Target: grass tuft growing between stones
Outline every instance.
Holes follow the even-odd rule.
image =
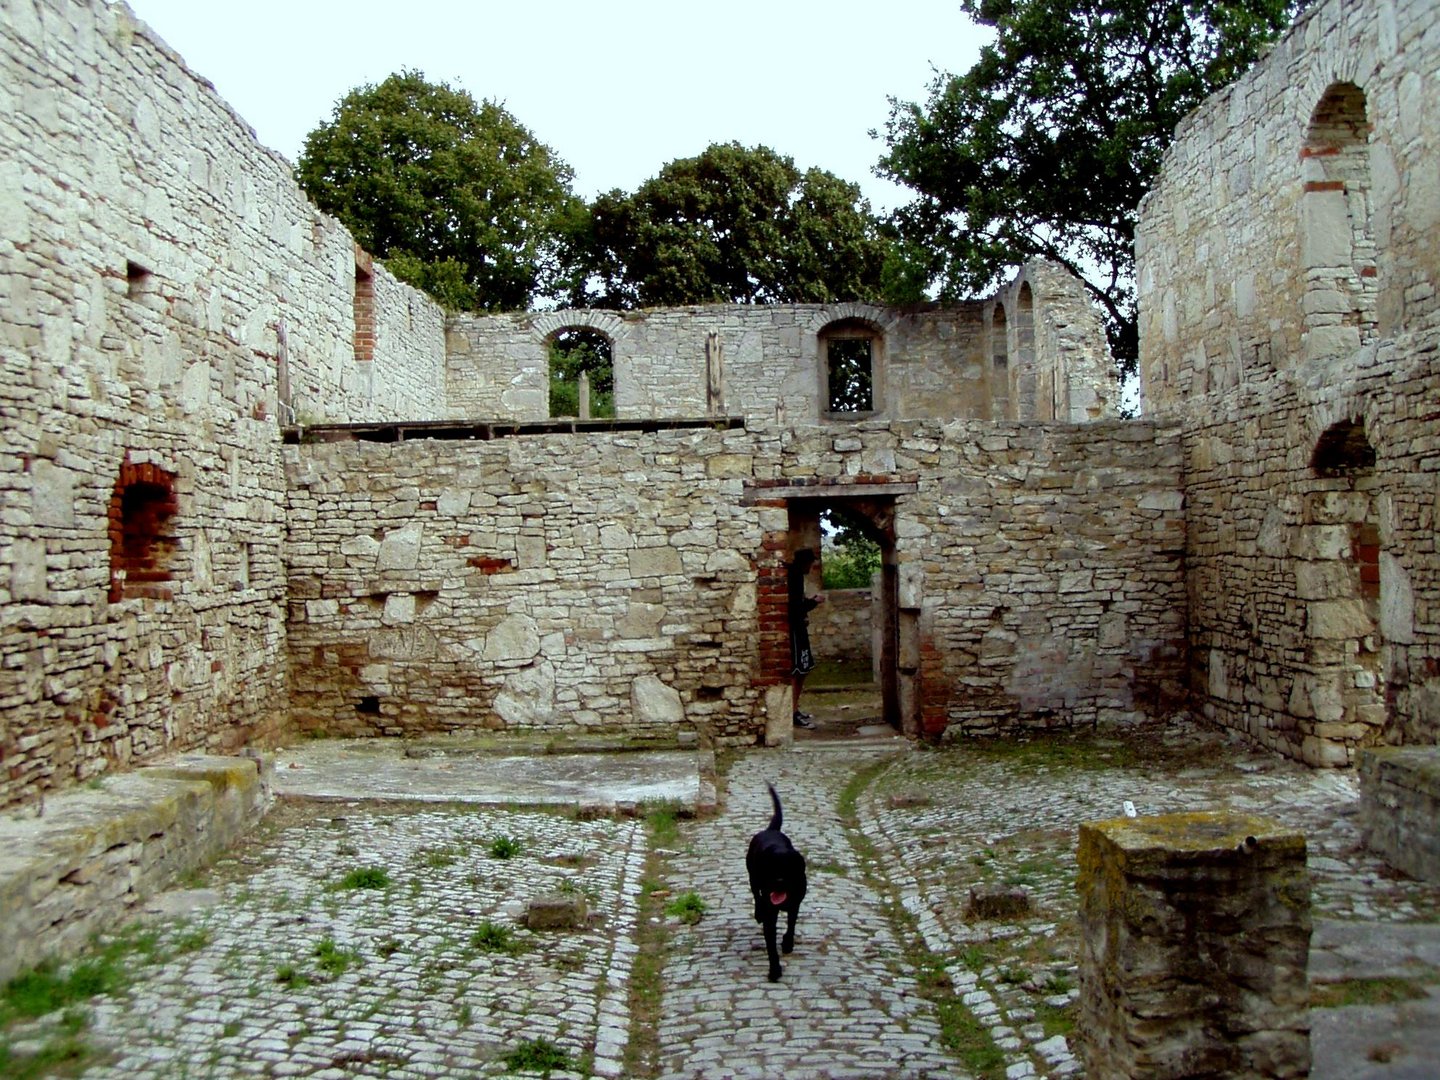
[[[10,1080],[33,1080],[40,1077],[78,1077],[92,1064],[96,1063],[100,1056],[93,1047],[86,1043],[81,1034],[88,1025],[89,1017],[81,1009],[66,1010],[59,1023],[49,1033],[45,1040],[36,1050],[20,1051],[0,1042],[0,1075]]]
[[[678,805],[669,802],[646,803],[644,815],[651,844],[655,847],[673,848],[679,845]]]
[[[372,866],[353,869],[346,874],[340,881],[338,887],[347,890],[370,889],[383,889],[389,886],[392,880],[386,868]]]
[[[884,906],[900,940],[904,945],[904,964],[916,980],[921,994],[933,1004],[941,1030],[941,1040],[978,1080],[1003,1080],[1006,1074],[1005,1054],[995,1043],[987,1027],[975,1017],[955,991],[954,983],[941,960],[925,946],[914,918],[899,901],[888,881],[875,870],[878,852],[860,827],[858,804],[861,796],[894,762],[888,757],[857,770],[842,790],[837,804],[838,816],[856,855],[861,874],[877,895],[889,898]],[[965,960],[966,966],[984,961],[983,953]]]
[[[108,942],[93,949],[89,955],[63,968],[54,961],[46,961],[10,980],[0,992],[0,1027],[18,1019],[37,1018],[98,995],[112,993],[127,987],[136,978],[133,962],[150,963],[159,959],[158,934],[152,931],[141,931],[131,928]]]
[[[665,908],[665,914],[678,918],[682,923],[689,925],[697,924],[709,908],[699,895],[693,891],[688,891],[673,899]]]
[[[1317,1008],[1334,1008],[1375,1005],[1386,1005],[1421,999],[1429,996],[1419,980],[1401,977],[1352,979],[1313,985],[1311,995],[1311,1006]]]
[[[523,843],[517,838],[506,835],[500,835],[491,840],[488,850],[489,856],[494,859],[507,860],[519,855],[523,849]]]
[[[680,836],[676,807],[668,804],[649,804],[645,813],[648,841],[647,859],[641,878],[638,905],[637,951],[632,962],[628,995],[630,1025],[624,1053],[624,1075],[635,1078],[652,1077],[659,1073],[659,1052],[658,1030],[663,1002],[663,975],[673,930],[662,916],[668,891],[663,877],[665,860],[660,851],[678,848]]]
[[[513,930],[509,927],[486,920],[481,922],[471,937],[471,946],[484,952],[508,955],[516,955],[522,951],[522,945],[516,940]]]
[[[508,1069],[515,1072],[534,1072],[548,1077],[553,1070],[568,1071],[577,1071],[580,1065],[573,1057],[548,1039],[540,1038],[532,1040],[526,1040],[503,1056],[503,1060]]]
[[[327,937],[317,943],[312,952],[320,969],[332,978],[338,977],[351,968],[359,965],[363,962],[359,953],[353,950],[344,949],[337,946],[333,939]]]

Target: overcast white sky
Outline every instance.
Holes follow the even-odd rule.
[[[670,160],[696,155],[712,142],[763,144],[794,158],[800,167],[818,166],[859,184],[878,212],[906,202],[904,191],[872,176],[884,142],[868,136],[888,118],[887,95],[922,101],[934,67],[953,72],[968,69],[988,35],[963,17],[955,0],[728,0],[719,4],[666,0],[507,0],[243,0],[128,0],[132,8],[254,127],[261,142],[295,161],[307,132],[330,115],[337,100],[351,88],[411,67],[501,103],[576,171],[575,191],[587,198],[616,186],[631,191]]]

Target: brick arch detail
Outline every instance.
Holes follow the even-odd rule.
[[[166,584],[173,579],[163,552],[158,550],[157,542],[165,539],[164,525],[178,510],[174,473],[148,462],[134,463],[127,456],[122,462],[107,508],[107,528],[110,546],[110,581],[108,597],[111,602],[138,597],[169,600],[171,593]],[[140,505],[127,511],[127,493],[137,492],[143,495]]]
[[[1315,450],[1326,433],[1339,425],[1349,422],[1363,427],[1367,442],[1378,452],[1377,428],[1384,425],[1373,423],[1368,400],[1353,387],[1313,405],[1304,421],[1304,429],[1292,450],[1295,460],[1291,462],[1294,467],[1308,471]]]

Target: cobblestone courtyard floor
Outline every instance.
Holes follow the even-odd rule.
[[[1189,729],[928,750],[835,723],[787,749],[721,755],[718,812],[698,819],[583,817],[547,809],[367,800],[284,800],[253,838],[165,898],[162,908],[87,960],[113,977],[98,995],[38,1019],[6,1018],[0,1075],[80,1075],[97,1078],[276,1076],[397,1078],[525,1075],[666,1077],[1056,1077],[1080,1075],[1069,1041],[1075,995],[1075,835],[1079,822],[1117,816],[1127,799],[1143,814],[1225,808],[1270,815],[1308,835],[1316,933],[1311,970],[1330,980],[1378,954],[1373,943],[1391,927],[1391,958],[1416,994],[1438,978],[1440,891],[1396,876],[1360,850],[1352,775],[1309,771],[1216,734]],[[1433,1076],[1434,1051],[1414,1027],[1439,1028],[1426,997],[1409,1004],[1315,1009],[1316,1077]],[[768,780],[785,799],[786,830],[809,859],[811,886],[781,983],[766,983],[763,941],[750,913],[743,866],[746,839],[769,820]],[[984,881],[1024,886],[1034,906],[1027,918],[977,922],[964,912],[969,887]],[[577,930],[530,931],[522,925],[526,901],[541,895],[585,896],[592,917]]]

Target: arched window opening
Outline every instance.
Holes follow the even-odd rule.
[[[829,325],[820,332],[820,351],[825,367],[826,413],[838,416],[866,415],[879,410],[878,375],[884,338],[877,330],[861,320],[847,319]]]
[[[1303,183],[1301,255],[1305,279],[1304,318],[1305,355],[1310,358],[1349,352],[1374,335],[1375,324],[1376,262],[1377,251],[1371,228],[1371,192],[1366,99],[1362,88],[1344,81],[1329,87],[1312,113],[1301,154]]]
[[[169,599],[172,593],[166,584],[172,580],[170,564],[177,543],[168,525],[178,509],[173,474],[150,464],[135,465],[127,461],[122,467],[109,504],[110,572],[109,598],[112,602],[136,598]]]
[[[1036,406],[1037,389],[1036,385],[1037,373],[1035,349],[1033,292],[1028,282],[1022,282],[1017,295],[1015,318],[1015,363],[1011,367],[1013,414],[1017,419],[1037,419]]]
[[[1311,460],[1315,487],[1307,500],[1304,524],[1314,538],[1303,546],[1309,558],[1301,561],[1296,572],[1307,602],[1308,656],[1317,702],[1338,702],[1342,711],[1340,722],[1373,734],[1357,736],[1361,744],[1377,736],[1386,714],[1380,620],[1381,586],[1379,517],[1375,503],[1375,452],[1361,420],[1346,420],[1332,425],[1318,438]]]
[[[1317,442],[1311,461],[1311,467],[1318,476],[1330,478],[1367,475],[1374,469],[1376,454],[1366,435],[1363,421],[1346,420],[1333,425],[1324,432]]]
[[[1008,327],[1004,306],[998,300],[992,307],[991,328],[991,354],[992,358],[991,383],[992,417],[996,419],[1014,419],[1010,412],[1009,359]]]
[[[590,328],[577,327],[558,330],[547,339],[547,347],[550,377],[549,392],[549,413],[551,417],[610,418],[615,417],[612,342],[606,335]]]

